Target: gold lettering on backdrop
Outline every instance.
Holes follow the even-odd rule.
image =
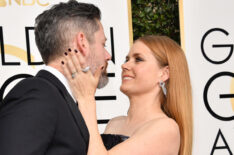
[[[0,7],[5,7],[7,4],[5,0],[0,0]]]
[[[14,1],[19,5],[21,5],[21,0],[13,0]],[[9,5],[11,5],[11,2],[12,0],[9,0]]]
[[[6,7],[7,5],[7,1],[9,6],[10,6],[14,4],[14,3],[19,5],[20,7],[22,3],[22,6],[32,6],[36,4],[40,5],[38,6],[44,6],[42,7],[50,5],[49,4],[49,2],[44,2],[47,0],[0,0],[0,7]]]
[[[31,6],[35,4],[35,0],[23,0],[23,5],[26,6]],[[32,3],[27,3],[29,1]],[[26,2],[25,3],[25,1],[26,1]]]
[[[37,0],[38,5],[43,6],[48,6],[50,4],[48,3],[43,4],[39,1],[41,0]]]

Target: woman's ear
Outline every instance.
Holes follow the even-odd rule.
[[[166,66],[162,68],[162,72],[161,77],[162,81],[167,81],[169,78],[169,66]]]
[[[87,39],[87,38],[83,32],[78,32],[75,39],[76,45],[78,49],[83,55],[84,56],[88,55],[89,53],[89,43]]]

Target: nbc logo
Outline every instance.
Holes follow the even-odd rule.
[[[0,7],[13,6],[31,6],[36,5],[43,6],[47,6],[50,4],[47,2],[44,1],[46,0],[0,0]]]

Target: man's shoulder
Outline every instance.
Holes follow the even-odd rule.
[[[24,79],[20,81],[11,89],[9,93],[13,93],[13,92],[15,93],[20,92],[18,93],[22,92],[20,93],[28,92],[26,93],[32,92],[33,89],[33,92],[38,91],[39,91],[39,90],[43,92],[52,91],[53,89],[56,90],[56,87],[51,84],[50,82],[45,79],[38,77],[30,77],[25,79]]]
[[[59,96],[59,91],[55,86],[45,79],[37,77],[31,77],[22,80],[15,85],[9,92],[3,100],[3,105],[6,104],[17,105],[20,103],[24,103],[20,105],[27,106],[32,106],[37,104],[37,103],[41,105],[42,106],[48,106],[46,101],[49,101],[58,100],[60,95]],[[50,106],[55,104],[49,104]]]

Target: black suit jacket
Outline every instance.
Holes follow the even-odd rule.
[[[77,107],[77,105],[67,91],[62,83],[52,74],[42,69],[35,77],[25,79],[18,83],[8,94],[3,101],[4,105],[0,108],[0,155],[82,155],[87,154],[89,135],[87,127],[81,114]]]

